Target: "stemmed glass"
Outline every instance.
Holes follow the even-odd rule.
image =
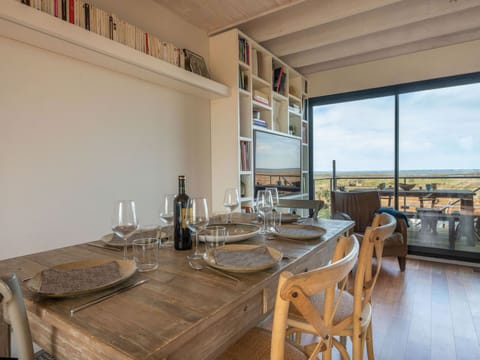
[[[173,246],[173,230],[172,228],[174,216],[174,204],[175,194],[165,194],[163,202],[160,212],[160,219],[162,226],[167,227],[168,235],[168,241],[164,244],[161,245],[165,247],[169,246]]]
[[[191,232],[195,234],[195,250],[193,254],[186,257],[190,260],[196,260],[201,259],[203,255],[198,250],[199,247],[198,232],[207,226],[209,221],[209,215],[207,201],[205,197],[195,197],[188,200],[187,208],[189,212],[186,219],[187,225]]]
[[[273,204],[272,195],[270,191],[268,190],[259,190],[257,194],[256,204],[258,212],[263,216],[263,220],[264,220],[262,229],[261,229],[260,233],[264,234],[267,232],[266,229],[266,219],[268,215],[272,210],[273,208]]]
[[[240,203],[238,190],[235,188],[227,188],[225,192],[224,199],[224,207],[228,209],[229,211],[227,219],[227,223],[231,223],[232,217],[232,212],[238,207]]]
[[[127,260],[127,255],[128,237],[138,228],[138,224],[135,207],[135,202],[132,200],[120,200],[115,204],[113,217],[112,220],[112,229],[115,234],[120,237],[124,239],[124,254],[123,256],[124,260]]]
[[[278,190],[276,187],[268,187],[264,190],[267,190],[271,192],[272,196],[272,209],[271,220],[270,224],[269,231],[275,231],[275,226],[278,225],[275,220],[279,218],[278,214],[277,213],[277,207],[279,203],[279,199]]]

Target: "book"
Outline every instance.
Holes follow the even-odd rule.
[[[268,99],[262,97],[258,95],[254,95],[253,97],[253,101],[254,100],[265,105],[269,106],[270,104],[268,100]]]
[[[262,92],[258,90],[254,90],[253,94],[253,98],[254,100],[264,104],[266,105],[270,105],[270,103],[267,95]]]
[[[73,24],[75,24],[75,1],[73,0],[69,0],[68,3],[68,21]]]
[[[265,127],[266,129],[267,125],[267,124],[265,120],[257,119],[253,119],[253,124],[257,126]]]
[[[252,50],[252,74],[258,76],[258,54],[256,49],[254,47]]]

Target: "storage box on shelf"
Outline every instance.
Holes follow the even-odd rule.
[[[162,86],[209,99],[228,96],[229,88],[222,84],[185,70],[179,67],[140,52],[123,44],[119,43],[55,17],[13,0],[3,0],[0,9],[0,36],[16,40],[63,55],[125,74]]]
[[[212,198],[214,211],[222,209],[224,188],[237,187],[241,194],[242,206],[252,206],[254,199],[255,187],[253,153],[254,148],[253,131],[260,130],[300,139],[306,138],[304,124],[308,124],[305,113],[304,99],[306,99],[306,80],[297,72],[240,31],[236,29],[210,37],[210,70],[212,78],[231,87],[230,97],[213,100],[211,104],[212,166]],[[294,196],[307,198],[308,162],[308,145],[302,145],[301,155],[302,179],[302,193]],[[307,144],[309,141],[303,140],[301,144]],[[244,166],[249,161],[250,167]]]

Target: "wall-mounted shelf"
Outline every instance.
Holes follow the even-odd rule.
[[[178,67],[96,34],[15,1],[3,1],[0,10],[0,35],[12,39],[92,64],[115,71],[171,89],[209,99],[214,99],[228,96],[230,91],[225,85],[190,72]]]

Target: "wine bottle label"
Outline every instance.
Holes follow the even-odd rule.
[[[189,209],[187,208],[182,208],[181,211],[181,225],[182,229],[186,229],[187,227],[187,213]]]

